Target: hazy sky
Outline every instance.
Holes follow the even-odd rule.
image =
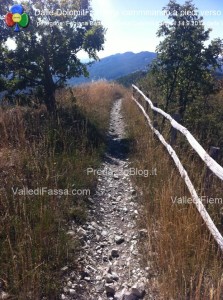
[[[167,22],[168,20],[166,16],[162,15],[162,8],[167,5],[169,0],[91,0],[91,4],[93,11],[93,19],[101,21],[103,26],[107,29],[106,37],[105,50],[98,53],[100,58],[117,53],[123,53],[129,51],[135,52],[148,51],[154,52],[160,40],[155,36],[161,22]],[[207,28],[212,28],[213,30],[210,35],[211,39],[218,37],[223,38],[223,0],[194,0],[194,3],[199,10],[200,14],[204,14],[204,22]],[[82,51],[78,56],[83,59],[87,58],[87,54]],[[178,0],[178,3],[184,4],[185,0]],[[12,41],[10,41],[8,46],[13,47]]]
[[[161,13],[162,9],[168,2],[168,0],[92,0],[92,6],[94,13],[94,19],[98,19],[102,21],[103,26],[107,29],[105,50],[99,53],[100,58],[117,53],[122,53],[128,51],[138,52],[143,51],[154,51],[159,41],[156,36],[156,33],[160,23],[164,21],[168,21],[167,17],[163,16],[152,16],[151,14],[157,13],[158,15]],[[204,22],[206,22],[206,28],[213,28],[213,31],[210,36],[212,38],[218,37],[223,38],[223,0],[195,0],[194,3],[198,7],[199,11],[208,14],[219,14],[216,16],[204,16]],[[178,3],[183,3],[186,1],[178,0]]]

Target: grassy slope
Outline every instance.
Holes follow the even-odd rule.
[[[33,196],[13,195],[12,188],[21,188],[26,187],[35,189],[39,187],[46,187],[52,189],[90,189],[92,195],[97,179],[93,176],[86,176],[86,167],[97,167],[100,162],[105,149],[105,134],[108,127],[110,110],[112,103],[123,91],[118,87],[102,81],[89,86],[80,87],[73,90],[73,94],[68,91],[60,91],[57,96],[59,107],[57,120],[53,119],[47,114],[44,106],[36,109],[26,107],[0,108],[0,166],[1,172],[0,181],[1,185],[0,202],[0,281],[6,291],[16,299],[41,299],[42,295],[49,299],[57,299],[59,290],[61,286],[61,274],[60,270],[63,266],[71,264],[75,268],[80,246],[78,242],[72,242],[67,233],[68,223],[72,220],[78,224],[84,223],[86,219],[88,206],[87,195],[72,195],[63,196],[55,195]]]
[[[149,287],[155,290],[159,289],[159,293],[158,299],[222,299],[223,295],[223,285],[222,274],[223,270],[222,261],[222,256],[218,251],[215,244],[202,220],[193,205],[183,204],[174,204],[171,199],[173,197],[190,197],[190,196],[169,155],[166,151],[154,137],[141,114],[134,103],[129,100],[130,96],[125,100],[124,107],[124,111],[129,132],[129,138],[133,141],[131,151],[131,160],[134,166],[142,170],[150,170],[157,169],[157,176],[149,176],[148,178],[134,177],[133,178],[139,189],[143,194],[141,201],[144,208],[144,216],[141,217],[141,226],[148,228],[149,238],[145,240],[143,247],[145,263],[150,269],[151,276],[149,282]],[[194,183],[199,195],[203,195],[203,182],[202,177],[204,173],[204,167],[199,159],[195,159],[194,153],[185,147],[185,143],[179,138],[180,146],[176,147],[176,150],[187,169]],[[208,205],[208,210],[222,234],[223,229],[220,223],[220,209],[222,205]],[[210,196],[219,198],[222,197],[222,183],[217,180],[214,181]],[[169,140],[169,127],[165,134],[166,139]]]
[[[58,92],[58,100],[60,107],[57,121],[52,121],[43,107],[36,109],[18,107],[11,109],[1,109],[0,118],[1,147],[0,151],[1,185],[0,204],[0,279],[5,289],[17,299],[39,299],[44,295],[49,299],[56,299],[61,282],[61,267],[68,265],[77,266],[78,251],[82,250],[80,244],[71,242],[66,232],[70,219],[79,224],[85,223],[87,215],[88,202],[86,196],[69,196],[60,198],[56,196],[13,196],[11,186],[66,188],[74,184],[75,188],[90,188],[92,194],[95,187],[96,178],[86,175],[86,167],[98,167],[105,148],[104,138],[108,125],[110,108],[113,100],[125,94],[124,111],[128,125],[129,138],[132,142],[131,149],[131,159],[133,166],[139,169],[157,170],[157,175],[146,177],[132,177],[139,189],[143,191],[142,204],[144,208],[144,214],[141,218],[141,226],[148,228],[149,235],[142,248],[145,254],[145,263],[150,269],[149,286],[160,291],[159,299],[222,299],[222,258],[202,221],[193,205],[179,205],[171,203],[171,197],[189,196],[183,182],[166,152],[153,137],[143,118],[130,98],[120,86],[100,82],[92,85],[81,86],[73,90],[73,95],[68,91]],[[203,168],[200,161],[194,158],[193,152],[185,158],[182,148],[178,146],[177,150],[188,169],[197,190],[201,193]],[[220,229],[219,206],[212,206],[207,209]],[[216,180],[210,193],[214,196],[221,196],[222,188]]]

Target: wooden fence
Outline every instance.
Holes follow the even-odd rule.
[[[161,115],[171,122],[170,123],[174,129],[180,132],[184,135],[191,146],[197,153],[211,171],[219,178],[223,181],[223,169],[204,149],[187,129],[181,125],[172,117],[168,114],[162,110],[156,107],[148,97],[146,97],[140,89],[134,85],[132,85],[133,89],[133,99],[140,109],[147,120],[150,127],[154,133],[165,147],[172,158],[175,164],[179,171],[181,176],[184,180],[187,187],[191,195],[193,202],[196,206],[197,209],[207,226],[210,232],[220,248],[223,252],[223,238],[207,211],[199,197],[189,177],[187,172],[183,166],[175,151],[170,144],[167,143],[164,138],[161,134],[156,128],[157,123],[156,120],[153,124],[147,112],[149,107],[157,114],[157,113]],[[136,93],[142,96],[146,102],[146,109],[139,102],[135,97]]]

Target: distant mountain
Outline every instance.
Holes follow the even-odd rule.
[[[147,73],[146,71],[142,70],[138,71],[137,71],[127,75],[121,77],[115,80],[118,83],[123,85],[127,87],[129,87],[133,84],[137,84],[138,81],[146,77]]]
[[[137,71],[145,71],[148,67],[152,60],[156,57],[156,53],[144,51],[139,53],[128,52],[121,54],[117,54],[106,57],[95,63],[91,66],[87,67],[90,74],[89,78],[82,77],[76,78],[71,78],[68,82],[69,85],[77,85],[83,83],[94,81],[101,79],[112,80],[122,77]]]

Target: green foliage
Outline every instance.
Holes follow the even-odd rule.
[[[221,151],[221,154],[223,154],[223,123],[222,125],[223,115],[222,97],[222,93],[212,96],[207,97],[202,101],[199,99],[193,102],[188,108],[185,113],[184,122],[186,127],[193,132],[196,132],[200,142],[204,145],[207,151],[209,151],[210,146],[220,147]],[[223,155],[220,156],[223,157]]]
[[[5,90],[6,86],[6,77],[8,74],[6,65],[7,59],[7,51],[6,47],[2,44],[0,44],[0,92]],[[0,39],[1,41],[1,37]]]
[[[84,50],[92,59],[97,60],[97,52],[103,49],[104,37],[105,31],[101,25],[94,25],[91,14],[90,2],[85,0],[66,1],[52,0],[39,2],[31,0],[27,3],[24,3],[25,11],[30,15],[31,21],[29,26],[25,29],[18,33],[14,33],[13,37],[17,46],[15,50],[9,52],[7,56],[8,68],[14,81],[9,88],[12,93],[19,89],[24,89],[28,87],[42,89],[45,102],[49,111],[55,110],[55,92],[57,88],[65,86],[66,80],[74,76],[88,75],[86,65],[82,63],[77,56],[78,52]],[[39,12],[56,12],[58,8],[64,11],[79,11],[83,14],[73,16],[65,15],[58,15],[54,14],[50,15],[35,13],[36,9]],[[13,31],[11,28],[7,30],[11,36]]]
[[[135,84],[140,80],[145,77],[147,73],[144,71],[139,71],[132,73],[128,75],[118,78],[116,81],[117,82],[120,84],[124,85],[125,87],[129,87],[133,84]]]
[[[199,16],[198,10],[190,0],[181,5],[175,1],[171,0],[164,9],[167,11],[170,24],[163,23],[157,32],[157,36],[163,38],[157,48],[158,56],[156,61],[153,66],[152,70],[153,74],[156,78],[157,85],[162,92],[162,96],[166,103],[166,111],[169,107],[169,104],[174,104],[178,111],[183,116],[189,103],[191,103],[197,98],[201,96],[213,93],[216,88],[213,74],[222,64],[222,60],[219,56],[223,51],[223,41],[219,39],[212,40],[209,45],[205,47],[205,42],[208,41],[211,29],[205,30],[202,23],[203,18]],[[185,11],[194,13],[184,13]]]
[[[13,33],[11,30],[9,30],[5,23],[4,19],[0,19],[0,29],[1,27],[0,41],[1,47],[4,41],[5,42],[9,37],[13,37],[14,34]],[[0,15],[4,17],[9,10],[10,5],[11,6],[13,1],[11,0],[3,0],[5,1],[1,1],[0,10]]]

